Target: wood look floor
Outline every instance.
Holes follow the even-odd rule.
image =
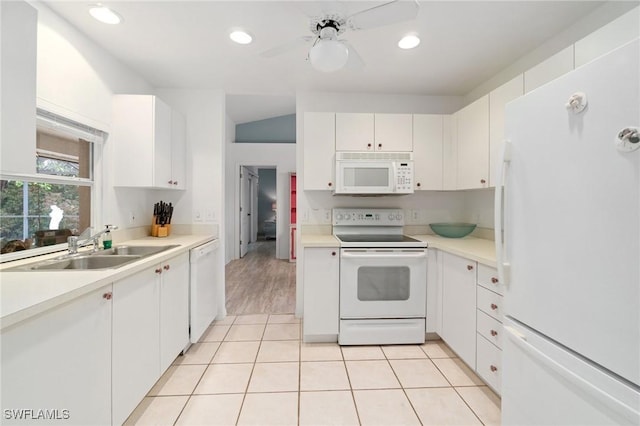
[[[294,313],[295,307],[295,297],[296,265],[287,260],[275,259],[275,240],[266,240],[260,239],[255,243],[250,244],[247,255],[243,258],[229,262],[226,267],[226,303],[227,313],[231,315],[250,314],[269,314]]]

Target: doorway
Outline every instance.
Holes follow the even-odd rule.
[[[240,237],[239,244],[239,258],[242,258],[247,254],[250,244],[257,242],[258,226],[258,204],[259,182],[259,175],[255,167],[245,166],[241,166],[239,178],[240,185],[239,190],[239,233]]]

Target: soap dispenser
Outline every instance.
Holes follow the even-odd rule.
[[[110,232],[110,228],[107,224],[106,228],[105,233],[103,237],[103,248],[106,249],[110,249],[112,246],[112,237]]]

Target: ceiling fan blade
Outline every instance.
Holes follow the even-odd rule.
[[[345,67],[349,69],[360,69],[364,68],[365,64],[364,60],[362,58],[354,47],[349,43],[343,40],[341,41],[347,46],[349,53],[347,63]]]
[[[373,28],[414,19],[417,15],[419,10],[419,5],[417,0],[396,0],[368,9],[355,13],[346,19],[350,29],[355,30],[359,30]]]
[[[267,50],[260,53],[260,56],[267,58],[271,58],[295,49],[306,44],[308,42],[316,38],[317,37],[311,36],[300,36],[292,41],[273,48]]]

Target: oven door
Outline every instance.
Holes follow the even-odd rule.
[[[340,282],[340,319],[373,318],[424,318],[426,313],[426,292],[427,254],[425,249],[346,249],[341,249]]]

